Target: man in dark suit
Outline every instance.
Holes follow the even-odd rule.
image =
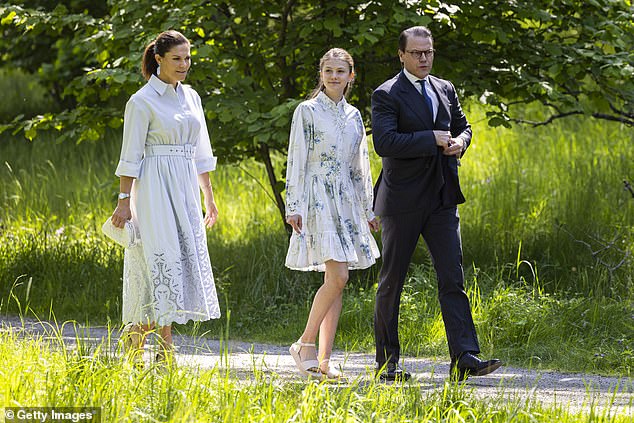
[[[421,235],[428,246],[438,279],[438,293],[451,359],[450,374],[453,379],[463,380],[469,375],[486,375],[501,366],[500,360],[483,361],[476,356],[480,351],[468,298],[464,290],[461,238],[457,205],[465,201],[459,185],[458,172],[459,160],[470,144],[472,132],[451,82],[430,75],[434,57],[433,38],[428,28],[419,26],[404,30],[399,37],[399,57],[404,69],[400,73],[377,88],[372,95],[372,126],[374,149],[382,158],[382,170],[375,187],[375,213],[381,217],[383,251],[383,262],[376,298],[374,327],[375,331],[377,372],[381,380],[408,380],[411,374],[399,367],[400,347],[398,333],[398,318],[401,292],[413,252]]]

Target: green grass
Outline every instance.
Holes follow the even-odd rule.
[[[37,76],[31,75],[17,69],[12,69],[0,68],[0,91],[6,101],[0,102],[0,122],[7,122],[12,121],[17,115],[23,115],[27,118],[31,118],[38,114],[42,114],[53,111],[55,107],[54,102],[51,98],[50,94],[39,84]]]
[[[462,163],[461,176],[468,201],[461,208],[466,278],[483,350],[517,364],[630,375],[632,365],[634,320],[631,258],[618,267],[625,255],[633,253],[634,203],[619,183],[629,170],[627,159],[608,160],[610,147],[595,142],[613,136],[611,126],[567,120],[546,130],[493,130],[476,123],[474,144]],[[0,226],[0,304],[4,312],[16,313],[31,310],[44,319],[53,312],[59,318],[98,323],[120,321],[122,250],[105,240],[99,228],[116,203],[117,182],[113,174],[120,147],[115,133],[105,143],[72,145],[57,143],[52,135],[32,142],[7,138],[0,142],[0,155],[4,162],[0,170]],[[221,301],[224,318],[200,325],[212,334],[229,332],[232,338],[287,343],[301,333],[313,294],[321,282],[321,274],[293,272],[283,267],[288,242],[275,205],[262,186],[266,184],[264,168],[257,163],[249,161],[235,165],[221,164],[211,177],[220,211],[219,223],[209,232],[209,247]],[[404,354],[445,356],[446,342],[436,297],[435,278],[421,241],[403,295],[401,319]],[[374,294],[379,265],[365,271],[352,272],[336,345],[349,350],[372,350]],[[594,257],[585,242],[598,249],[599,241],[616,242]],[[559,155],[570,158],[566,162],[551,156],[562,145],[566,148]],[[283,157],[276,157],[276,164],[281,170]],[[477,120],[479,110],[468,111]],[[373,167],[380,165],[374,156]]]
[[[597,262],[587,247],[578,241],[590,242],[596,251],[600,244],[594,240],[615,241],[615,245],[597,258],[604,258],[610,266],[619,263],[625,254],[617,250],[628,250],[631,255],[634,242],[634,200],[624,189],[623,180],[634,178],[631,165],[634,161],[633,137],[631,130],[620,125],[576,119],[572,119],[536,129],[517,127],[514,131],[476,127],[474,145],[464,160],[462,179],[468,201],[462,208],[465,255],[479,266],[490,265],[493,257],[502,263],[512,263],[521,245],[521,259],[539,265],[543,286],[552,291],[567,289],[585,293],[611,289],[605,283],[581,284],[573,269],[596,267]],[[618,288],[624,288],[620,293],[627,292],[632,282],[628,275],[632,261],[621,272]],[[615,151],[606,140],[623,138],[623,134],[627,134],[624,148]],[[606,266],[598,265],[599,269],[606,270]],[[605,279],[598,273],[598,279]]]
[[[569,119],[544,128],[489,129],[482,120],[483,111],[474,106],[467,112],[474,124],[475,138],[461,169],[461,179],[468,202],[460,206],[467,285],[484,352],[516,364],[630,375],[633,363],[634,303],[633,291],[634,201],[623,188],[622,179],[631,179],[632,147],[613,153],[604,141],[627,131],[617,125]],[[54,314],[61,320],[70,319],[91,323],[120,322],[122,251],[101,236],[100,225],[113,210],[119,185],[114,174],[119,152],[119,134],[110,134],[107,141],[94,144],[59,144],[52,133],[31,143],[5,136],[0,141],[0,311],[5,313],[34,312],[42,319]],[[277,210],[266,189],[264,166],[252,161],[229,165],[222,162],[211,177],[220,211],[219,222],[207,236],[224,318],[200,325],[211,334],[227,333],[234,339],[289,343],[301,333],[314,292],[321,282],[321,274],[290,271],[283,266],[288,241]],[[401,331],[405,355],[446,355],[446,342],[436,297],[435,277],[422,241],[415,255],[402,300]],[[379,264],[368,270],[353,272],[346,295],[336,346],[350,350],[373,350],[372,315]],[[373,155],[374,177],[378,176],[379,159]],[[281,170],[284,157],[275,157],[276,167]]]
[[[518,398],[504,399],[504,390],[489,399],[476,398],[475,392],[466,386],[447,383],[435,389],[422,389],[415,385],[387,385],[374,382],[371,377],[345,385],[285,382],[272,372],[264,370],[255,363],[251,375],[239,380],[226,365],[209,369],[180,367],[170,371],[154,366],[138,371],[111,353],[112,347],[108,342],[95,346],[80,345],[79,349],[68,349],[59,335],[51,339],[19,337],[14,331],[1,331],[0,337],[0,404],[4,407],[101,407],[101,421],[176,422],[273,422],[290,421],[313,422],[387,422],[398,421],[437,422],[576,422],[580,421],[617,423],[629,421],[627,416],[610,409],[601,409],[591,404],[582,412],[569,410],[564,406],[545,406],[535,400]]]
[[[477,106],[467,108],[476,135],[461,168],[461,181],[468,203],[460,206],[467,287],[483,352],[515,366],[631,376],[634,362],[634,264],[634,201],[623,188],[622,179],[633,180],[634,138],[630,127],[571,118],[540,128],[490,129],[484,124],[484,111]],[[111,353],[111,345],[91,346],[80,342],[77,349],[67,348],[58,338],[21,338],[14,332],[0,331],[0,406],[102,406],[102,421],[355,421],[534,422],[626,422],[629,417],[589,405],[582,414],[530,400],[493,398],[484,401],[468,388],[448,384],[436,389],[380,385],[371,382],[342,387],[286,381],[256,366],[245,381],[225,369],[179,368],[173,372],[135,371]],[[110,134],[103,143],[58,144],[55,134],[44,134],[31,143],[5,135],[0,136],[0,313],[116,326],[120,325],[122,252],[100,234],[100,226],[115,206],[118,183],[114,175],[120,147],[120,134]],[[207,237],[223,314],[220,320],[175,328],[179,331],[226,338],[289,344],[301,332],[315,291],[321,282],[321,274],[294,272],[283,267],[288,240],[275,205],[267,193],[264,167],[253,161],[228,165],[222,161],[212,177],[221,218]],[[421,241],[402,295],[400,328],[404,356],[446,356],[446,344],[431,262]],[[349,351],[373,351],[372,314],[379,265],[351,274],[335,347]],[[49,109],[44,94],[32,85],[31,77],[3,72],[0,84],[9,99],[0,109],[0,119],[20,112],[30,116]],[[377,176],[381,161],[372,154],[373,176]],[[274,157],[280,171],[285,157]],[[30,90],[32,94],[27,101],[19,96]],[[621,148],[615,149],[612,139],[620,139]]]

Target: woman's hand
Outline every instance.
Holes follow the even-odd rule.
[[[124,228],[125,222],[131,219],[132,217],[130,206],[131,199],[129,195],[127,198],[121,199],[118,200],[117,206],[112,215],[111,221],[114,226],[120,228]],[[120,176],[120,193],[125,193],[130,194],[132,187],[134,178],[127,176]]]
[[[380,224],[377,218],[376,217],[369,221],[368,222],[369,226],[372,232],[378,232],[380,228]]]
[[[214,200],[205,198],[205,207],[206,211],[204,219],[204,223],[207,228],[212,228],[215,223],[216,223],[218,215],[218,210],[216,204]]]
[[[116,227],[120,228],[124,228],[125,222],[131,219],[130,201],[129,198],[124,200],[119,200],[118,204],[111,217],[112,224]]]
[[[286,222],[290,225],[291,225],[294,231],[298,234],[300,234],[302,229],[302,219],[301,215],[297,214],[293,215],[291,215],[286,218]]]
[[[198,180],[199,186],[203,193],[205,210],[206,210],[203,222],[207,228],[212,228],[215,223],[216,223],[218,215],[218,210],[214,198],[212,186],[209,177],[209,172],[205,172],[198,175]]]

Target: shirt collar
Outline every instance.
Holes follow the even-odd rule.
[[[420,86],[417,81],[422,80],[409,72],[404,68],[403,69],[404,74],[409,81],[418,89]],[[428,77],[426,77],[422,79],[428,82]]]
[[[167,88],[172,85],[164,82],[159,78],[155,75],[151,75],[149,82],[148,82],[153,89],[161,96],[166,93]],[[175,91],[178,91],[182,83],[178,82],[177,83]]]
[[[337,111],[343,109],[347,103],[344,96],[338,103],[336,103],[322,91],[320,91],[316,98],[317,101],[325,107]]]

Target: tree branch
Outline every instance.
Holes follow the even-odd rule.
[[[548,118],[542,121],[533,121],[517,118],[510,118],[509,120],[515,123],[526,124],[534,127],[543,126],[552,123],[554,120],[567,117],[574,115],[579,115],[584,113],[581,111],[573,111],[569,112],[561,113],[552,115]],[[593,113],[589,115],[596,119],[600,119],[605,120],[619,122],[629,126],[634,126],[634,119],[630,119],[613,115],[602,113]]]
[[[552,115],[547,119],[543,121],[531,121],[522,119],[514,118],[510,118],[510,121],[522,124],[527,124],[536,127],[546,125],[554,121],[554,120],[578,114],[584,114],[580,111],[571,111],[573,112],[561,113],[556,115]]]
[[[627,113],[624,111],[617,109],[610,101],[609,105],[611,110],[615,113],[619,115],[624,116],[631,119],[634,119],[634,113]]]
[[[608,272],[610,282],[613,280],[614,272],[626,264],[630,258],[631,254],[629,250],[623,250],[617,247],[617,245],[622,235],[617,232],[611,241],[607,241],[586,234],[590,239],[594,241],[600,246],[597,250],[588,242],[576,238],[570,231],[565,228],[565,224],[557,224],[558,228],[562,230],[575,242],[584,245],[588,250],[595,261],[596,264],[605,267]],[[604,256],[609,252],[615,252],[621,256],[620,261],[615,264],[609,262],[604,259]]]
[[[288,28],[288,24],[290,13],[296,2],[296,0],[288,0],[284,6],[281,19],[281,24],[278,47],[280,52],[282,50],[286,43]],[[294,93],[294,87],[293,80],[288,72],[282,72],[282,83],[283,89],[282,98],[291,98]],[[280,54],[278,57],[278,64],[281,69],[286,69],[288,65],[286,62],[286,57]]]
[[[634,126],[634,119],[629,119],[624,117],[620,117],[612,115],[600,113],[593,113],[591,116],[595,118],[600,119],[619,122],[629,126]]]

